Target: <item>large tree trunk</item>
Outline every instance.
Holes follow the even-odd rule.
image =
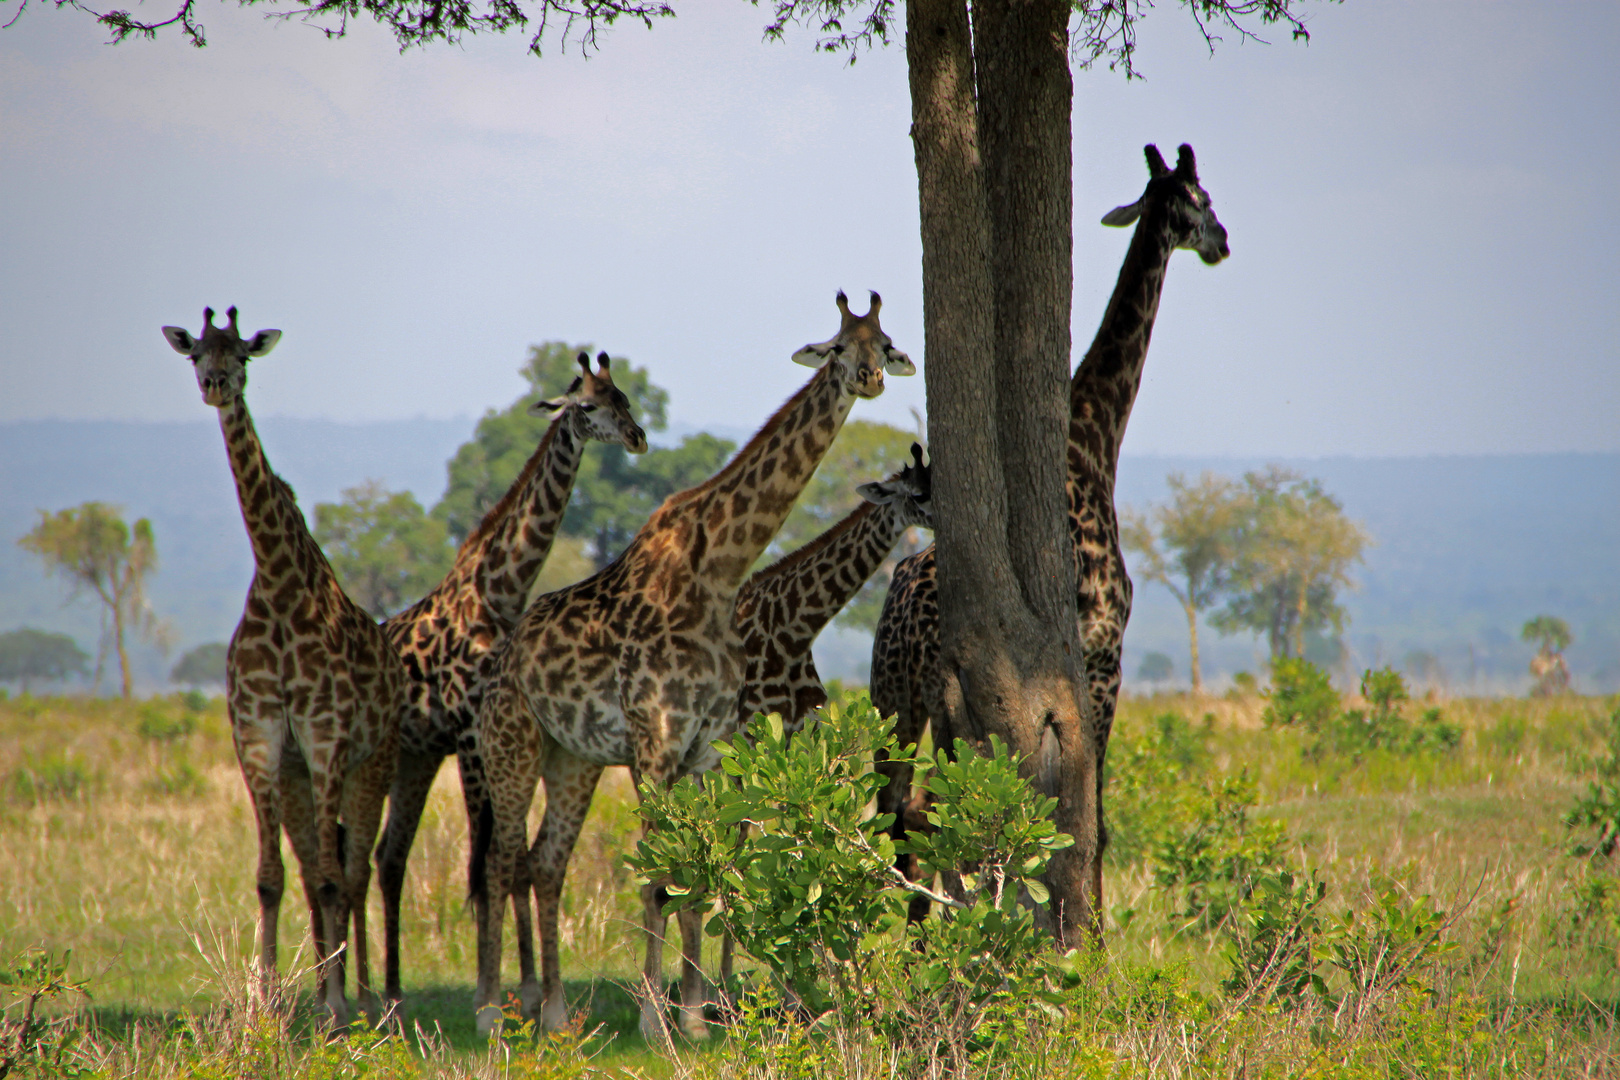
[[[907,37],[922,228],[927,391],[933,445],[941,643],[946,717],[937,741],[961,737],[981,746],[996,734],[1018,755],[1039,790],[1059,800],[1055,823],[1077,841],[1054,861],[1048,875],[1059,942],[1075,945],[1098,925],[1092,882],[1097,851],[1096,752],[1080,661],[1073,564],[1064,503],[1068,394],[1070,264],[1069,81],[1065,32],[1068,6],[1053,2],[976,4],[971,32],[964,0],[912,0],[907,6]]]

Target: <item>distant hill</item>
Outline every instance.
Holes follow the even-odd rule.
[[[1620,690],[1620,454],[1479,457],[1333,458],[1281,462],[1319,479],[1377,541],[1357,575],[1362,587],[1345,597],[1351,618],[1346,669],[1402,661],[1417,649],[1434,654],[1451,689],[1522,691],[1530,649],[1517,639],[1519,625],[1537,613],[1567,618],[1577,638],[1568,658],[1580,689]],[[24,625],[70,633],[92,652],[99,634],[96,609],[86,600],[64,606],[64,588],[42,577],[38,561],[11,542],[31,527],[38,509],[59,509],[97,498],[153,520],[163,565],[151,592],[155,606],[179,631],[180,648],[229,637],[251,577],[251,559],[216,423],[201,420],[183,424],[47,421],[0,423],[0,551],[0,632]],[[446,460],[471,433],[474,420],[360,423],[266,418],[258,422],[274,467],[293,485],[305,511],[369,477],[412,491],[429,507],[443,494]],[[1167,653],[1186,678],[1186,629],[1180,612],[1163,588],[1139,582],[1125,660],[1128,681],[1147,650]],[[1122,462],[1118,500],[1139,507],[1164,498],[1167,473],[1212,470],[1233,477],[1268,460],[1135,457]],[[1258,669],[1264,652],[1252,638],[1222,638],[1206,628],[1200,635],[1207,676]],[[825,675],[864,678],[869,643],[862,634],[833,633],[817,646]],[[171,660],[143,650],[135,657],[143,688],[161,688]]]

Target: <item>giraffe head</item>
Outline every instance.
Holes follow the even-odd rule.
[[[895,375],[913,375],[917,369],[907,355],[893,347],[891,339],[882,331],[879,320],[882,298],[872,291],[869,310],[865,316],[855,316],[850,310],[846,295],[841,290],[835,298],[841,317],[841,325],[837,336],[823,343],[806,345],[792,355],[795,362],[818,368],[830,361],[840,366],[840,373],[858,397],[874,398],[882,393],[884,386],[884,372]]]
[[[1226,231],[1214,214],[1209,195],[1200,185],[1193,149],[1187,144],[1180,145],[1177,166],[1172,170],[1167,166],[1155,145],[1144,147],[1151,180],[1138,202],[1115,208],[1102,218],[1103,225],[1125,227],[1158,210],[1176,248],[1195,250],[1206,264],[1215,265],[1230,255]]]
[[[610,358],[605,351],[598,355],[598,368],[592,372],[587,352],[580,352],[577,359],[582,374],[576,377],[562,397],[534,402],[527,410],[534,415],[554,415],[574,407],[583,424],[587,438],[611,444],[617,443],[633,454],[643,454],[648,448],[645,432],[633,419],[629,399],[614,385],[610,372]]]
[[[923,462],[923,450],[919,444],[913,443],[911,447],[912,462],[887,479],[860,485],[857,489],[858,494],[868,502],[880,505],[893,505],[899,514],[903,527],[918,526],[932,529],[931,480],[930,465]]]
[[[226,405],[242,396],[247,380],[247,360],[268,354],[279,340],[282,331],[275,329],[261,330],[245,341],[238,331],[236,306],[227,310],[228,324],[224,327],[213,326],[213,309],[205,307],[203,328],[200,337],[194,338],[185,328],[165,325],[161,331],[174,349],[191,360],[205,403],[217,407]]]

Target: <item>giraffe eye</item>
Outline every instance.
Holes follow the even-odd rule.
[[[595,404],[586,402],[580,404],[581,411],[588,413],[593,412],[599,407]]]

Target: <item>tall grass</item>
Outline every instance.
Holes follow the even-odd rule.
[[[1579,795],[1616,699],[1433,700],[1464,737],[1448,754],[1308,756],[1301,732],[1263,727],[1260,698],[1202,699],[1165,695],[1122,701],[1109,761],[1120,769],[1135,744],[1185,756],[1188,782],[1246,774],[1253,784],[1252,821],[1279,825],[1291,864],[1320,874],[1332,915],[1365,909],[1381,874],[1448,911],[1451,948],[1424,994],[1392,990],[1374,1018],[1352,1030],[1325,1005],[1238,1007],[1221,989],[1231,937],[1178,916],[1183,900],[1158,882],[1151,850],[1129,851],[1128,822],[1116,821],[1117,853],[1105,873],[1107,959],[1076,982],[1058,1014],[1013,1009],[1002,1022],[1019,1034],[1014,1055],[985,1054],[974,1067],[988,1076],[1539,1076],[1620,1074],[1614,1023],[1620,1000],[1620,927],[1593,890],[1614,868],[1569,854],[1561,817]],[[272,1075],[577,1076],[622,1070],[736,1077],[888,1076],[901,1067],[892,1046],[859,1029],[799,1033],[769,1024],[753,1033],[775,1056],[759,1057],[734,1038],[717,1051],[622,1056],[638,1040],[622,1033],[609,1054],[593,1059],[600,1037],[481,1044],[471,1034],[474,927],[465,903],[465,821],[451,768],[435,786],[413,851],[402,915],[406,1006],[394,1027],[329,1047],[310,1031],[305,997],[314,976],[296,973],[295,943],[308,941],[304,904],[284,902],[280,932],[288,993],[264,1005],[244,996],[256,915],[253,818],[237,771],[221,702],[174,696],[139,702],[23,697],[0,702],[0,960],[36,948],[72,953],[67,976],[89,981],[83,1063],[108,1076]],[[623,860],[638,830],[632,789],[621,769],[607,775],[572,865],[561,925],[564,969],[587,1031],[604,1020],[615,1030],[631,1028],[635,1010],[618,986],[634,980],[639,954],[639,902]],[[1177,715],[1179,746],[1163,743],[1164,715]]]

